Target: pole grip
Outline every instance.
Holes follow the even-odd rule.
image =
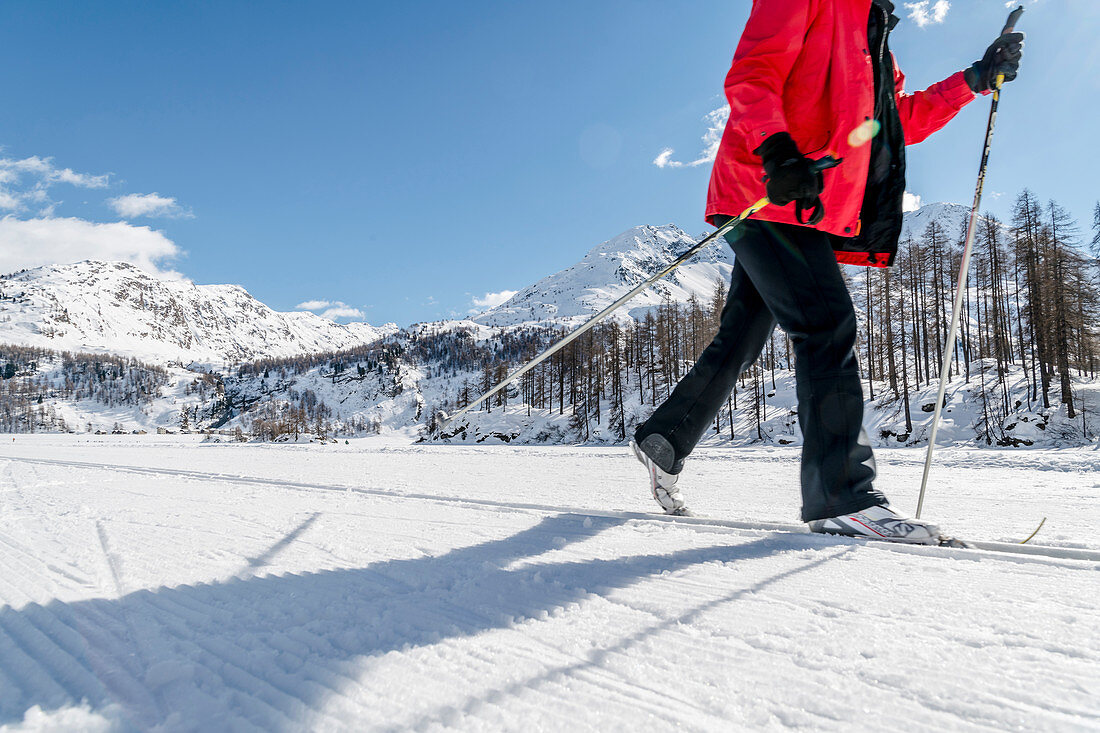
[[[1025,9],[1023,4],[1011,12],[1001,33],[1002,36],[1014,32],[1016,26]],[[994,91],[998,93],[1004,82],[1004,74],[999,74],[994,82]]]
[[[1023,4],[1011,12],[1003,29],[1001,35],[1005,35],[1014,32],[1016,26],[1025,9]]]

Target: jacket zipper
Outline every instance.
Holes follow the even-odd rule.
[[[879,9],[882,15],[881,37],[876,69],[872,73],[877,72],[882,75],[885,50],[887,40],[889,21],[889,17],[887,11],[876,3],[872,3]],[[885,79],[880,79],[880,89],[876,90],[874,109],[874,119],[878,120],[880,109],[880,102],[882,94],[882,90],[889,81]]]

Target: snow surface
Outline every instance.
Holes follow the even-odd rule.
[[[1100,576],[1096,562],[895,546],[816,536],[655,521],[641,470],[623,448],[420,446],[379,438],[337,444],[243,445],[202,443],[183,436],[19,436],[0,447],[0,730],[734,730],[738,729],[1095,730],[1100,727]],[[940,451],[925,512],[957,535],[983,540],[1018,540],[1048,517],[1038,542],[1099,550],[1100,451],[1089,449],[1002,451],[951,448]],[[797,448],[702,448],[684,470],[683,488],[697,512],[729,519],[790,522],[797,514]],[[903,511],[914,506],[924,452],[901,448],[878,451],[882,486]]]

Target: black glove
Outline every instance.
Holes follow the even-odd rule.
[[[1006,82],[1016,79],[1022,53],[1024,34],[1019,32],[1013,32],[1001,36],[990,45],[981,60],[977,61],[964,72],[968,84],[975,94],[993,90],[998,75],[1003,74]]]
[[[763,159],[767,195],[772,204],[782,207],[796,201],[796,216],[801,223],[804,209],[813,209],[807,224],[814,226],[824,218],[824,209],[820,197],[823,190],[823,176],[814,166],[814,161],[803,156],[788,133],[780,132],[769,137],[754,152]]]

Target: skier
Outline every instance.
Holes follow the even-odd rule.
[[[756,0],[724,84],[731,111],[712,171],[706,211],[707,222],[720,227],[766,194],[771,204],[725,236],[736,256],[731,284],[717,335],[666,401],[636,431],[631,449],[649,471],[652,493],[668,514],[688,514],[677,484],[685,460],[712,421],[739,377],[757,358],[776,323],[789,335],[794,351],[799,424],[804,438],[801,467],[802,517],[812,531],[873,537],[911,543],[936,544],[941,536],[937,525],[899,515],[873,485],[877,469],[863,425],[863,395],[854,352],[857,321],[838,263],[876,267],[892,266],[902,225],[906,144],[918,143],[943,126],[978,94],[989,94],[1001,74],[1006,82],[1015,78],[1022,54],[1023,33],[1005,33],[990,45],[980,61],[923,91],[905,94],[904,78],[888,48],[888,36],[898,21],[891,0]],[[827,153],[841,159],[839,167],[822,171],[810,157]]]

